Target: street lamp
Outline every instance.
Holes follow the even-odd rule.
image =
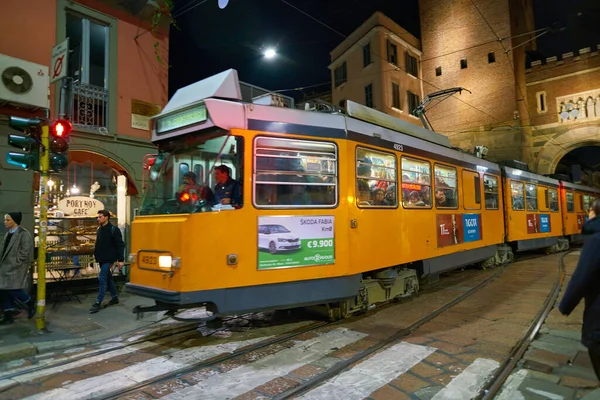
[[[267,48],[264,52],[263,54],[265,58],[270,59],[274,58],[275,57],[277,53],[276,53],[275,49],[271,48]]]
[[[218,5],[220,9],[223,9],[228,5],[229,1],[230,0],[218,0]]]

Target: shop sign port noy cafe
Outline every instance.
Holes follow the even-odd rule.
[[[81,196],[73,196],[71,197],[65,198],[59,201],[59,202],[56,208],[67,216],[80,217],[91,217],[96,216],[99,211],[104,209],[104,204],[100,201],[89,197]]]

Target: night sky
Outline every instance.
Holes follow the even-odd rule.
[[[342,36],[286,4],[283,0],[230,0],[228,6],[222,10],[218,7],[218,0],[175,0],[176,8],[173,12],[179,29],[171,28],[170,51],[169,97],[179,88],[230,68],[238,69],[240,80],[272,90],[278,90],[322,84],[330,81],[330,73],[327,67],[330,62],[329,52],[343,40]],[[600,44],[600,0],[534,0],[537,29],[555,24],[558,29],[538,39],[538,54],[532,54],[533,58],[548,57]],[[376,11],[381,11],[417,37],[420,37],[418,0],[284,0],[344,35],[349,34]],[[266,60],[262,57],[261,48],[275,46],[280,56],[273,60]],[[326,90],[330,87],[326,84],[305,90]],[[298,91],[284,93],[299,97],[303,94]]]

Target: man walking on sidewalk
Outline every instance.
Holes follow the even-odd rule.
[[[124,253],[125,247],[120,230],[115,226],[110,223],[110,212],[106,210],[100,210],[97,217],[99,225],[95,245],[94,255],[96,262],[100,264],[99,285],[99,290],[97,299],[90,309],[90,313],[97,313],[101,308],[101,304],[106,292],[107,286],[112,298],[107,306],[119,304],[117,289],[113,281],[111,268],[112,264],[118,261],[120,267],[124,266]]]
[[[0,319],[0,323],[4,324],[13,322],[13,318],[17,313],[15,305],[15,299],[27,307],[29,319],[33,317],[35,313],[35,304],[33,300],[24,289],[27,285],[28,270],[33,258],[33,241],[29,232],[20,226],[22,215],[20,212],[12,212],[4,216],[4,223],[7,230],[3,240],[0,244],[0,297],[4,311],[4,316]]]
[[[583,298],[585,303],[582,332],[582,344],[587,347],[591,361],[598,379],[600,380],[600,199],[594,199],[589,212],[589,219],[584,225],[582,231],[584,235],[584,243],[577,266],[568,285],[562,300],[559,305],[559,311],[565,315],[569,315]]]

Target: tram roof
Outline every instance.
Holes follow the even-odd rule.
[[[153,117],[152,142],[158,142],[202,129],[218,127],[227,130],[236,128],[332,138],[365,137],[361,141],[385,143],[397,149],[401,146],[425,150],[430,153],[441,155],[451,159],[463,159],[493,170],[500,170],[496,164],[453,149],[448,138],[444,135],[423,128],[370,108],[347,100],[346,114],[338,113],[329,113],[263,105],[242,102],[241,90],[237,70],[231,69],[179,89],[164,108],[161,113]],[[177,120],[180,116],[189,115],[202,109],[194,118]],[[191,124],[184,123],[191,120]],[[168,125],[168,129],[161,128]]]

